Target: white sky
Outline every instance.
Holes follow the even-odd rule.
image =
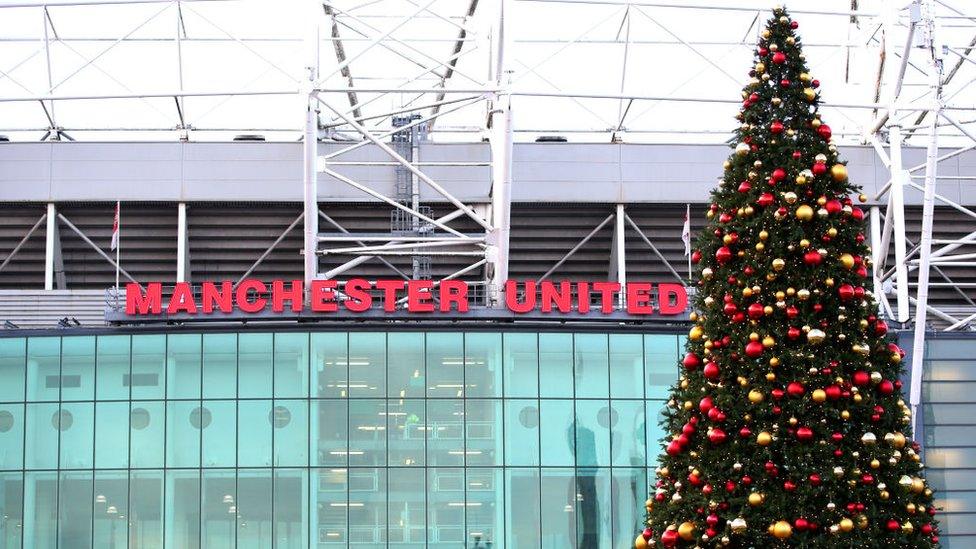
[[[181,89],[176,37],[182,11],[182,89],[190,93],[250,90],[297,91],[306,59],[301,41],[309,14],[306,0],[191,1],[164,3],[64,6],[48,1],[51,80],[49,85],[44,10],[37,6],[0,8],[0,98],[55,96],[172,93]],[[603,5],[514,1],[509,19],[515,42],[508,58],[517,90],[609,94],[623,94],[736,100],[746,79],[757,34],[773,3],[726,0],[620,2],[595,0]],[[469,0],[435,0],[430,9],[397,29],[384,43],[358,56],[374,37],[390,29],[431,0],[333,0],[334,7],[351,15],[340,16],[340,31],[355,83],[358,88],[396,88],[448,58],[460,24],[470,33],[449,89],[479,88],[488,77],[490,23],[495,0],[481,0],[474,19],[463,19]],[[879,50],[878,17],[796,14],[813,77],[821,79],[823,97],[827,103],[873,103]],[[77,140],[176,140],[177,113],[173,97],[147,99],[55,101],[54,118]],[[296,95],[186,98],[184,105],[192,140],[227,139],[246,130],[280,140],[296,140],[303,116],[302,99]],[[735,125],[736,104],[634,101],[623,124],[625,141],[723,142]],[[626,103],[613,99],[515,98],[513,105],[518,140],[531,140],[539,133],[565,135],[575,141],[608,141],[607,129],[616,126]],[[38,140],[49,124],[39,101],[0,102],[0,132],[16,140]],[[435,139],[475,141],[482,138],[487,109],[483,102],[439,119]],[[976,105],[976,62],[965,62],[944,93],[951,104]],[[848,133],[852,141],[873,114],[868,110],[826,108],[823,116],[839,135]],[[378,114],[411,102],[428,103],[435,97],[404,93],[379,94],[360,91],[359,102],[371,101],[363,114]],[[976,33],[976,19],[941,19],[940,35],[946,44],[962,52]],[[849,11],[850,0],[792,1],[791,10]],[[925,75],[909,66],[904,93],[909,98],[925,93]],[[337,61],[330,41],[319,43],[322,75],[336,72]],[[976,12],[971,0],[944,0],[938,14],[953,16],[953,9]],[[883,0],[859,0],[860,11],[875,15],[883,9]],[[429,74],[406,86],[427,88],[439,85],[440,79]],[[745,11],[691,9],[693,5],[750,8]],[[331,104],[349,108],[345,94],[329,94]],[[337,74],[326,81],[325,87],[345,87],[345,80]],[[910,59],[924,71],[924,52],[916,51]],[[329,36],[332,21],[321,15],[323,39]],[[946,73],[960,58],[951,52],[946,57]],[[974,112],[956,112],[957,119],[974,120]],[[648,5],[664,3],[687,6],[681,9]],[[31,3],[0,0],[0,6]]]

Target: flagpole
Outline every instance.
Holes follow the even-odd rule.
[[[116,240],[116,263],[115,284],[116,308],[118,308],[120,272],[120,259],[121,237],[121,220],[120,201],[117,201],[116,213],[118,220],[118,228],[117,230],[118,236]]]
[[[688,275],[688,279],[690,283],[692,276],[692,261],[691,254],[687,253]],[[689,230],[689,243],[690,241],[690,203],[686,203],[686,219],[688,224]]]

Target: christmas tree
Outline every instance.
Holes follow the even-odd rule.
[[[919,447],[911,440],[910,413],[901,396],[902,351],[886,338],[887,324],[879,315],[869,285],[870,252],[864,241],[864,214],[851,197],[856,190],[819,114],[818,81],[809,76],[794,22],[784,9],[776,8],[760,38],[738,118],[740,123],[720,186],[712,194],[707,227],[698,238],[693,260],[699,264],[698,293],[680,379],[672,389],[665,415],[665,448],[648,504],[647,529],[636,539],[635,547],[938,547],[931,492],[922,477]]]

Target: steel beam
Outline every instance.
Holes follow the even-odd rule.
[[[302,82],[302,101],[305,112],[303,140],[303,215],[303,276],[307,293],[318,273],[318,178],[317,160],[318,154],[318,134],[319,128],[317,96],[314,88],[319,76],[319,23],[321,15],[319,0],[306,0],[307,4],[306,17],[310,18],[305,23],[305,78]]]
[[[47,218],[47,213],[44,213],[38,220],[28,231],[25,235],[7,256],[1,264],[0,262],[0,272],[4,269],[30,238],[33,234]]]
[[[176,282],[186,282],[190,280],[190,265],[188,247],[188,243],[187,206],[185,202],[178,203],[178,215],[177,219],[178,223],[177,232],[177,257]]]
[[[91,247],[104,259],[114,267],[124,276],[130,281],[138,285],[138,281],[125,270],[121,268],[117,262],[105,252],[77,227],[66,218],[63,214],[57,213],[57,218],[73,231],[86,243]]]

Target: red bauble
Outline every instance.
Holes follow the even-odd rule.
[[[882,336],[886,334],[888,330],[888,324],[883,320],[878,319],[874,326],[874,331],[877,336]]]
[[[794,305],[793,307],[792,305],[787,307],[786,312],[788,318],[794,318],[799,315],[798,314],[798,310]]]
[[[750,437],[752,433],[750,429],[746,426],[743,426],[739,431],[739,436],[743,438],[748,438]]]
[[[780,86],[783,88],[787,88],[789,87],[791,83],[790,80],[783,78],[780,82]]]
[[[821,263],[822,257],[820,253],[816,250],[810,250],[804,254],[804,262],[808,265],[817,265]]]
[[[701,364],[701,360],[699,358],[695,353],[689,352],[685,356],[682,363],[685,368],[690,371],[695,370]]]
[[[892,394],[894,391],[894,385],[891,381],[887,380],[883,380],[878,386],[878,390],[881,394],[888,395]]]
[[[792,154],[792,158],[795,159],[799,159],[802,157],[802,153],[799,151],[794,151]]]
[[[681,446],[676,440],[672,440],[666,447],[666,453],[670,456],[677,456],[681,451]]]
[[[898,521],[894,519],[891,519],[887,521],[887,525],[886,525],[888,530],[894,532],[898,531],[901,529],[901,525]]]
[[[731,214],[727,212],[723,212],[719,217],[719,222],[722,223],[726,223],[730,222],[733,218],[732,214]]]
[[[852,217],[857,221],[862,221],[864,218],[864,211],[859,208],[853,208],[852,211]]]
[[[742,193],[746,193],[750,191],[751,189],[751,185],[749,181],[745,181],[741,182],[738,188],[738,192]]]
[[[786,178],[786,171],[782,168],[777,168],[772,172],[771,176],[774,181],[780,181]]]
[[[750,341],[745,347],[745,353],[748,357],[752,358],[756,358],[762,355],[764,348],[761,342],[757,341]]]
[[[825,140],[829,140],[832,135],[832,131],[829,126],[825,124],[821,124],[817,129],[818,134]]]
[[[790,24],[791,29],[797,29],[798,27],[799,26],[797,21],[791,21]]]
[[[790,396],[797,397],[802,396],[805,392],[805,388],[801,383],[795,382],[790,382],[787,387],[787,392]]]
[[[815,162],[811,169],[814,175],[823,175],[827,170],[826,164],[822,162]]]
[[[781,134],[784,130],[784,126],[781,121],[776,120],[771,123],[770,127],[770,131],[774,134]]]
[[[706,413],[715,406],[714,405],[711,397],[707,396],[701,399],[699,403],[699,411],[702,413]]]
[[[793,492],[796,488],[796,484],[790,480],[786,480],[783,485],[784,489],[788,492]]]
[[[839,200],[834,199],[829,201],[825,204],[825,208],[829,214],[836,214],[843,210],[843,206]]]
[[[757,205],[762,207],[766,207],[770,205],[774,202],[774,194],[766,192],[761,194],[757,200]]]
[[[728,247],[724,246],[716,251],[715,255],[716,259],[720,264],[724,264],[731,260],[733,255],[731,251]]]
[[[720,370],[717,364],[713,362],[707,362],[703,370],[703,373],[706,378],[710,380],[714,380],[718,378],[720,374]]]
[[[803,532],[809,528],[809,524],[807,520],[801,517],[795,520],[794,523],[796,530]]]
[[[778,51],[773,54],[772,61],[775,64],[782,64],[786,62],[786,55],[782,52]]]
[[[812,486],[819,486],[821,483],[821,478],[819,474],[814,473],[809,476],[809,480]]]
[[[831,385],[825,388],[825,392],[828,399],[833,400],[837,400],[842,396],[842,391],[840,387],[836,385]]]
[[[752,319],[758,319],[764,317],[764,308],[762,304],[758,303],[753,303],[747,308],[748,316]]]
[[[661,534],[661,543],[666,547],[675,547],[678,541],[678,535],[677,530],[667,530]]]
[[[700,262],[702,257],[701,251],[700,250],[696,250],[692,252],[691,257],[692,262],[696,264]]]
[[[712,428],[708,433],[708,437],[711,443],[717,445],[723,443],[727,437],[726,433],[722,430],[717,428]]]
[[[838,295],[842,301],[847,301],[851,300],[854,296],[855,292],[854,288],[849,284],[842,284],[838,289]]]
[[[796,327],[789,327],[787,333],[787,337],[791,340],[795,340],[799,338],[801,334],[800,328]]]
[[[867,371],[859,370],[854,373],[852,380],[853,384],[860,387],[867,386],[870,382],[870,375]]]
[[[796,437],[800,442],[807,442],[813,439],[813,433],[811,429],[807,427],[799,427],[796,432]]]

